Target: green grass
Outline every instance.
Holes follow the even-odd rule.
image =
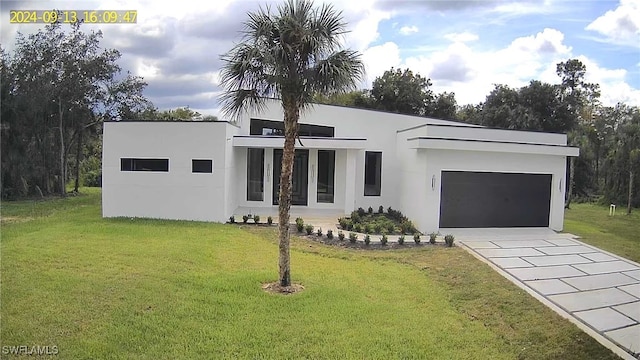
[[[545,359],[616,358],[611,352],[461,249],[437,247],[391,251],[369,251],[338,249],[300,239],[292,240],[292,278],[306,287],[302,293],[286,296],[264,293],[260,284],[275,280],[277,269],[276,231],[262,228],[192,222],[100,218],[99,191],[85,189],[85,195],[57,201],[2,203],[1,284],[1,345],[58,346],[60,359],[97,358],[129,359],[222,358],[332,358]]]
[[[565,222],[564,231],[580,236],[582,241],[631,260],[640,262],[640,209],[634,209],[630,215],[626,215],[626,209],[617,209],[616,216],[609,216],[609,208],[600,205],[586,204],[572,204],[571,209],[565,210]]]

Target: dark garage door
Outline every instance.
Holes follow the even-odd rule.
[[[500,173],[449,171],[442,171],[442,182],[440,212],[440,227],[446,228],[493,227],[548,227],[549,219],[551,188],[551,174]]]

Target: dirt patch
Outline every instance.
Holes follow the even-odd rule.
[[[0,217],[0,223],[5,224],[21,223],[33,220],[33,218],[31,217],[26,217],[8,216],[2,216],[4,217]]]
[[[266,283],[262,285],[262,289],[268,293],[288,295],[293,294],[300,292],[304,290],[304,286],[300,284],[292,284],[289,286],[283,287],[277,282],[272,283]]]

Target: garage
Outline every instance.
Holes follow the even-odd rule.
[[[440,228],[532,227],[548,227],[550,211],[552,174],[481,172],[456,171],[442,171],[441,175]]]

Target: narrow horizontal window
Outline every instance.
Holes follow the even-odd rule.
[[[210,159],[192,159],[192,173],[212,173],[212,160]]]
[[[144,158],[146,159],[134,158],[121,158],[121,171],[135,171],[158,172],[169,172],[169,159],[152,159]]]

